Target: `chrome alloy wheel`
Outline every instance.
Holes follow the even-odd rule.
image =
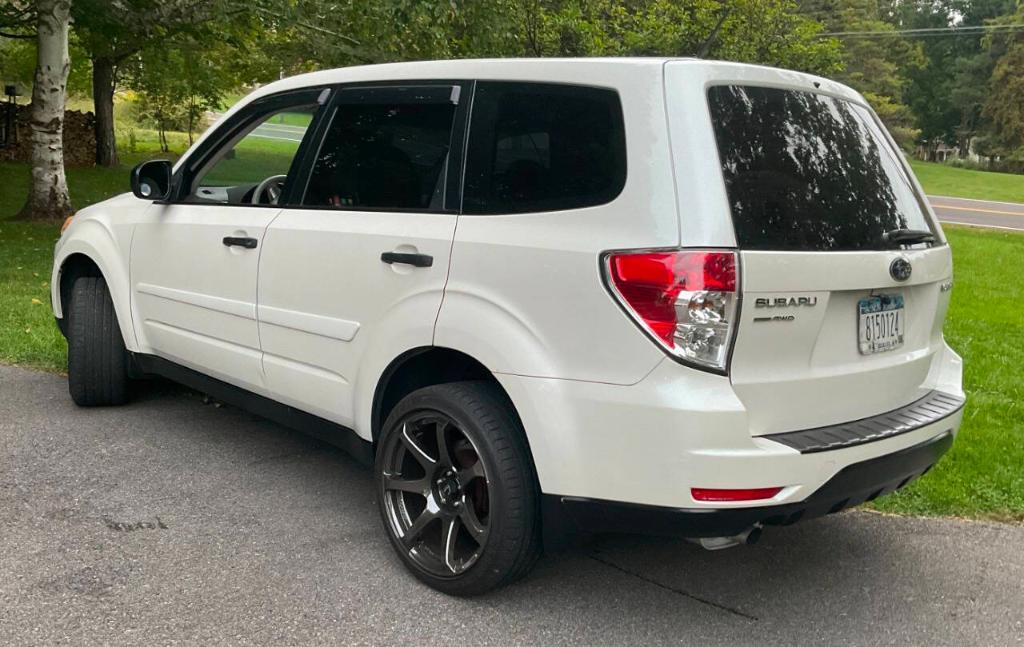
[[[401,421],[401,432],[391,434],[384,449],[383,471],[379,480],[386,519],[390,530],[415,564],[436,577],[457,577],[473,566],[484,551],[489,533],[489,490],[486,470],[476,447],[468,436],[450,417],[435,411],[420,411],[411,414]]]

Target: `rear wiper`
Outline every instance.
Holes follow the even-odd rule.
[[[935,241],[935,237],[932,232],[923,230],[903,229],[894,229],[896,230],[887,231],[882,234],[882,240],[886,243],[894,243],[902,245],[906,244],[931,243]]]

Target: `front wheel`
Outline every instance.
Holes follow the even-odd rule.
[[[448,594],[464,596],[480,594],[515,581],[529,571],[540,554],[539,496],[531,459],[519,421],[498,389],[487,382],[462,382],[425,387],[402,399],[388,417],[378,447],[375,470],[378,503],[389,539],[408,569],[427,585]]]
[[[81,277],[74,281],[66,314],[68,318],[68,375],[70,396],[78,406],[93,406],[116,405],[124,403],[127,399],[129,360],[112,301],[104,279],[100,277]]]

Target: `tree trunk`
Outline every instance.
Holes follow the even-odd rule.
[[[31,184],[28,199],[18,216],[34,220],[59,219],[71,214],[72,210],[64,169],[63,144],[63,128],[67,80],[70,66],[68,39],[70,0],[38,0],[37,5],[37,64],[34,79],[30,121],[31,157]]]
[[[523,18],[524,46],[526,56],[539,57],[542,55],[539,40],[539,19],[540,10],[538,0],[527,0],[524,4],[523,10],[524,12]]]
[[[957,147],[958,145],[958,157],[961,159],[968,159],[970,155],[970,146],[971,136],[962,134],[958,136]]]
[[[114,61],[104,57],[95,57],[93,61],[93,73],[92,77],[93,87],[95,122],[96,154],[96,164],[100,166],[111,167],[119,165],[115,139],[113,106],[115,85]]]
[[[195,95],[190,93],[189,97],[188,118],[188,136],[189,146],[191,147],[193,143],[193,133],[195,125],[196,117]]]

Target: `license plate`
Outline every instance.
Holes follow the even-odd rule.
[[[902,295],[880,295],[861,299],[858,304],[859,322],[858,330],[859,338],[859,350],[861,354],[870,354],[888,351],[902,346],[904,342],[905,320],[904,300]]]

